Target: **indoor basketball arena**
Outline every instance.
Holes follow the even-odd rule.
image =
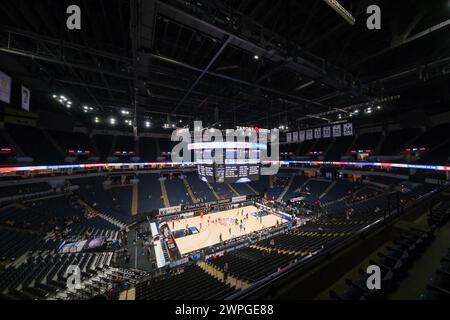
[[[349,301],[448,300],[450,296],[450,41],[450,1],[390,0],[95,0],[87,1],[45,0],[25,1],[1,0],[0,5],[0,300],[33,300],[182,301],[225,301],[231,304],[266,301],[257,312],[269,312],[269,303],[286,300],[305,300],[317,303]],[[176,312],[186,316],[196,311],[183,305]]]

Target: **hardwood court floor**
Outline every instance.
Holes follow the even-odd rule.
[[[169,222],[168,224],[171,231],[178,230],[184,230],[186,226],[195,227],[199,230],[199,234],[195,234],[185,237],[179,238],[175,240],[179,250],[182,255],[207,247],[214,245],[220,242],[220,234],[222,234],[223,241],[255,232],[264,229],[275,226],[277,222],[283,223],[281,218],[271,214],[264,216],[261,223],[259,219],[251,214],[260,211],[254,205],[241,208],[228,210],[203,216],[203,222],[199,216],[180,220],[180,221]],[[240,229],[239,225],[224,223],[228,219],[236,219],[244,221],[245,231]],[[208,226],[208,216],[212,220],[221,219],[223,224],[211,222]],[[249,213],[249,220],[244,220],[246,213]],[[239,213],[244,209],[244,217]],[[231,235],[228,231],[231,226]],[[202,228],[199,227],[201,222]]]

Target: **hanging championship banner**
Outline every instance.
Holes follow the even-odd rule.
[[[298,132],[293,132],[293,136],[292,139],[294,143],[300,142],[299,141],[298,136]]]
[[[329,126],[325,127],[323,127],[323,138],[331,138],[331,127]]]
[[[334,125],[333,128],[333,137],[340,137],[342,136],[341,125]]]
[[[305,131],[299,131],[299,142],[301,143],[305,141]]]
[[[346,136],[353,136],[353,123],[347,123],[343,125],[343,135]]]
[[[287,143],[292,143],[292,133],[287,133],[286,139]]]
[[[313,131],[312,129],[308,129],[307,131],[306,129],[306,140],[313,140]]]
[[[9,104],[10,103],[11,93],[11,78],[2,72],[0,70],[0,101],[2,101]]]
[[[22,93],[22,109],[23,109],[29,112],[30,102],[30,90],[23,86],[21,87]]]
[[[317,139],[321,139],[322,137],[322,128],[315,128],[314,131],[314,138]]]

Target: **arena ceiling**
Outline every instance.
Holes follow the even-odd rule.
[[[6,0],[0,2],[0,68],[25,82],[46,101],[54,94],[63,94],[71,98],[78,107],[67,110],[86,123],[92,124],[93,116],[107,118],[127,108],[139,127],[144,119],[152,119],[156,123],[185,121],[199,119],[209,124],[219,121],[226,125],[291,126],[321,123],[349,116],[353,107],[382,105],[384,114],[393,114],[419,108],[434,112],[447,108],[450,99],[448,94],[450,63],[450,1],[339,0],[340,4],[356,18],[354,26],[347,22],[322,0],[218,0],[214,1],[198,0],[112,0],[104,1]],[[66,8],[73,4],[79,5],[82,11],[82,30],[70,32],[66,27]],[[382,9],[382,30],[368,30],[366,8],[373,3]],[[58,104],[42,103],[41,108],[60,108]],[[82,109],[84,105],[93,107],[85,114]]]

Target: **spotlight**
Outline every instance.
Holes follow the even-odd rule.
[[[111,118],[110,121],[111,125],[115,125],[116,123],[116,119],[115,118]]]
[[[377,110],[381,110],[381,106],[377,106]]]
[[[99,123],[100,121],[98,117],[95,117],[94,120],[95,123]]]
[[[51,96],[55,99],[57,99],[57,95],[55,95]]]
[[[152,127],[151,126],[151,125],[150,121],[146,121],[145,123],[145,127],[148,128]]]
[[[259,60],[260,57],[258,55],[254,55],[254,59],[257,60]]]

